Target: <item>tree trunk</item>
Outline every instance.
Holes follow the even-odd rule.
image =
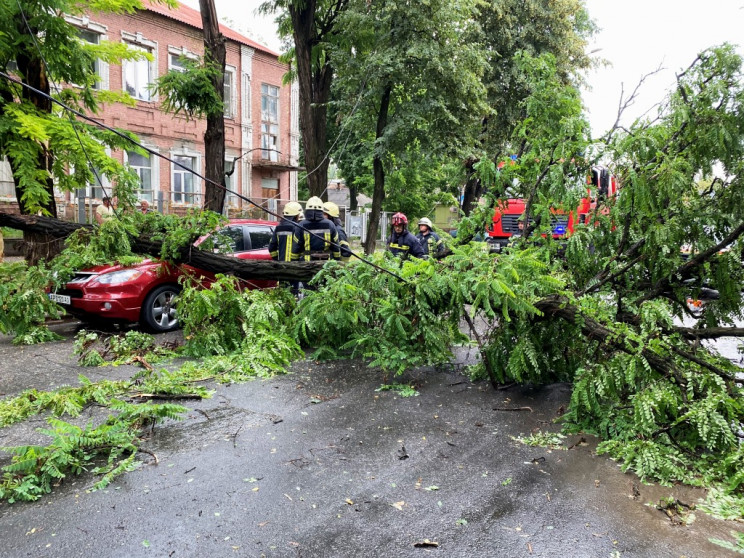
[[[483,193],[482,182],[475,175],[472,166],[468,166],[467,179],[464,189],[461,209],[465,216],[469,216],[473,208],[477,203]]]
[[[28,56],[24,53],[17,56],[18,69],[25,83],[45,94],[49,95],[51,91],[44,63],[37,56]],[[37,264],[41,259],[50,259],[59,253],[62,247],[60,243],[55,243],[50,237],[32,232],[24,232],[24,255],[31,265]],[[46,199],[40,204],[43,211],[56,219],[57,209],[54,193],[54,184],[51,172],[54,161],[53,153],[44,145],[39,145],[38,168],[45,170],[49,173],[44,180],[44,189],[46,193]],[[40,113],[52,113],[52,102],[50,98],[24,87],[21,93],[21,98],[33,104]],[[31,214],[33,210],[26,202],[23,196],[24,192],[19,182],[19,170],[15,167],[13,159],[9,159],[14,178],[16,197],[21,214],[27,215]],[[20,20],[16,22],[24,35],[27,33],[25,21]]]
[[[242,279],[258,279],[288,281],[309,281],[323,266],[324,262],[278,262],[271,260],[244,260],[220,254],[195,249],[190,245],[184,247],[173,263],[190,265],[206,271],[234,275]],[[0,212],[0,226],[8,227],[50,237],[60,242],[78,229],[87,229],[92,232],[94,228],[90,225],[73,223],[35,215],[23,216]],[[142,236],[130,239],[133,252],[158,258],[163,244]]]
[[[349,193],[350,197],[349,206],[350,211],[354,211],[358,209],[358,202],[357,197],[359,193],[358,187],[350,184],[348,187],[349,189]]]
[[[225,176],[224,172],[225,154],[225,134],[224,111],[221,106],[219,111],[210,111],[207,116],[207,127],[204,135],[205,147],[205,176],[207,180],[205,187],[204,209],[222,213],[225,199]],[[224,80],[226,57],[225,37],[220,33],[215,7],[214,0],[200,0],[200,7],[204,34],[205,64],[215,64],[220,70],[219,74],[212,78],[212,84],[220,100],[224,102]]]
[[[385,131],[387,125],[389,108],[392,87],[389,83],[385,89],[382,96],[378,115],[376,131],[375,153],[373,161],[374,189],[372,205],[365,244],[365,254],[369,255],[374,252],[376,245],[376,239],[378,232],[382,203],[385,197],[384,170],[379,143]]]
[[[288,8],[292,23],[299,90],[299,107],[300,125],[307,171],[307,182],[310,196],[318,196],[327,201],[327,179],[329,160],[327,150],[327,104],[329,100],[333,71],[330,62],[313,63],[313,49],[317,47],[319,40],[315,18],[317,0],[308,0],[304,2],[290,2]]]

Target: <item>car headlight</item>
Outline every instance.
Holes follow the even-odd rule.
[[[99,275],[96,279],[98,283],[111,285],[134,281],[144,274],[142,271],[135,269],[128,269],[122,270]]]

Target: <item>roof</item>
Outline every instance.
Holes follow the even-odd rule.
[[[179,2],[177,9],[171,9],[165,5],[157,3],[153,0],[145,0],[146,10],[174,20],[194,28],[201,30],[203,29],[201,15],[200,11],[195,10]],[[226,38],[278,57],[280,55],[267,47],[251,39],[246,37],[222,24],[219,24],[220,31]]]

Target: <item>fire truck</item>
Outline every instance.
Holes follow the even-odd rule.
[[[577,208],[573,211],[553,210],[550,218],[553,239],[559,239],[564,238],[572,234],[576,226],[582,223],[587,224],[591,215],[597,208],[597,203],[604,199],[611,198],[617,194],[617,183],[615,178],[605,166],[593,166],[587,180],[587,195],[582,198]],[[487,229],[487,242],[492,252],[497,252],[507,246],[512,238],[521,234],[520,223],[523,219],[526,207],[526,200],[519,198],[508,198],[501,201],[495,209],[492,222]],[[606,207],[599,210],[603,212],[609,211]],[[529,224],[523,223],[524,229]]]

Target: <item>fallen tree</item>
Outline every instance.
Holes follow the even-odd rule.
[[[323,267],[323,262],[279,262],[271,260],[243,260],[217,253],[196,249],[189,243],[180,248],[177,254],[170,261],[175,264],[184,264],[215,273],[233,275],[242,279],[259,279],[285,281],[309,281]],[[31,215],[18,215],[0,212],[0,226],[8,227],[26,232],[32,232],[58,239],[66,238],[73,233],[82,229],[93,233],[95,229],[92,225],[67,222],[48,217]],[[157,258],[161,257],[163,242],[155,239],[150,235],[129,237],[132,252]]]

